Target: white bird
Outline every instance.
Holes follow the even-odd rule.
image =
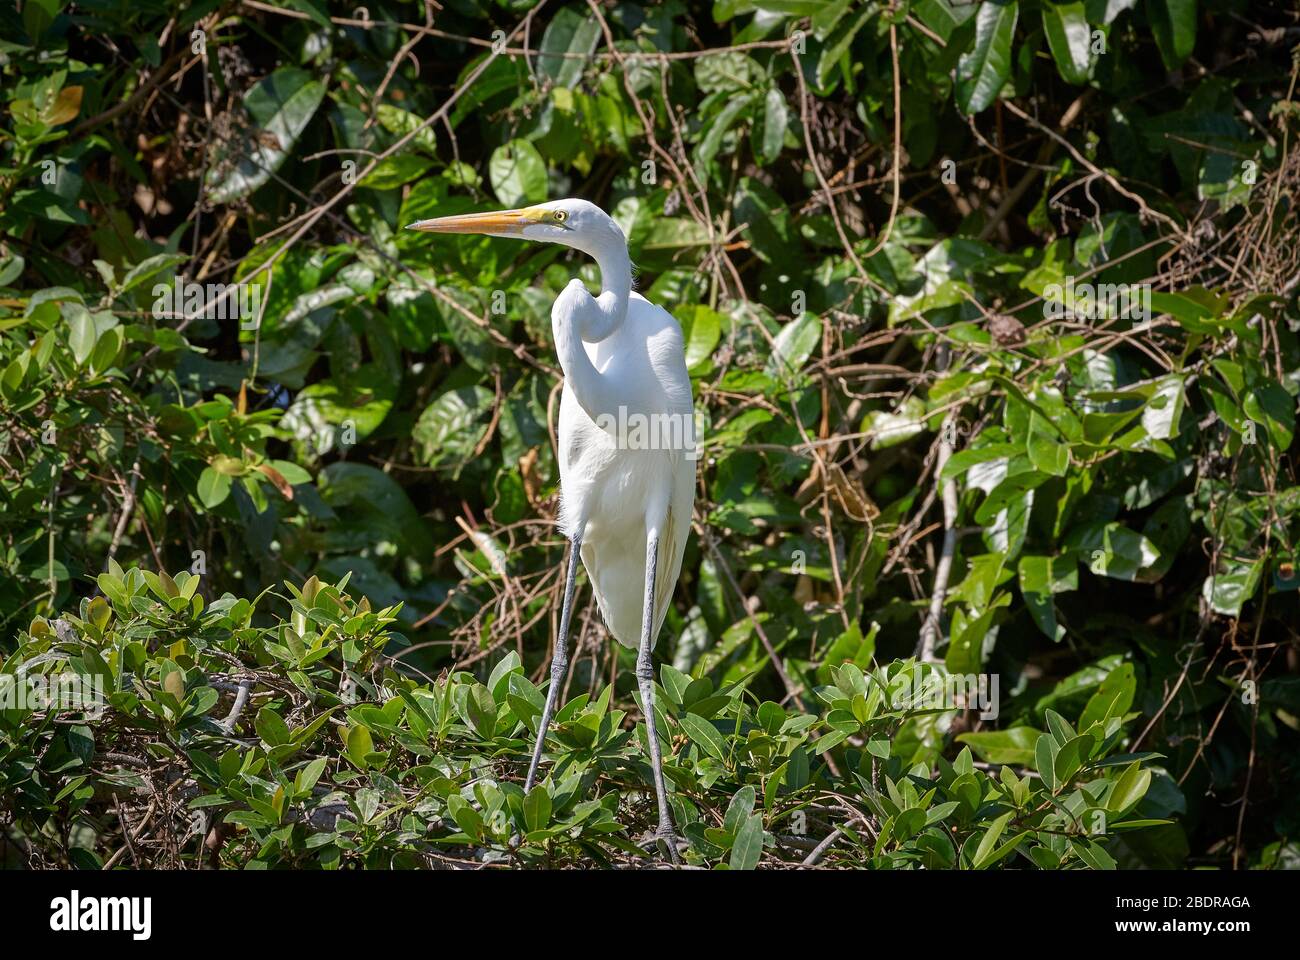
[[[531,790],[568,662],[567,640],[578,556],[582,560],[606,625],[619,642],[638,649],[637,676],[646,723],[658,809],[657,837],[677,863],[677,843],[665,789],[655,714],[651,652],[678,580],[693,510],[696,450],[692,392],[679,324],[667,311],[632,291],[632,269],[625,236],[615,221],[594,204],[580,199],[566,199],[515,210],[444,217],[410,224],[409,229],[431,232],[484,234],[563,244],[589,254],[599,265],[603,291],[594,298],[577,277],[559,294],[552,308],[552,330],[564,379],[558,431],[562,530],[571,541],[559,630],[551,664],[551,679],[524,790]]]

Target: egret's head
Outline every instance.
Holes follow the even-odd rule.
[[[478,234],[510,237],[563,244],[593,255],[611,243],[626,246],[626,240],[616,222],[597,206],[583,199],[569,198],[512,210],[456,215],[420,221],[410,224],[407,229],[437,233]]]

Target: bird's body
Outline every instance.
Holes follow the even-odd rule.
[[[558,432],[562,531],[570,538],[583,529],[581,556],[604,622],[619,643],[636,648],[642,627],[642,588],[645,578],[646,516],[630,506],[651,503],[667,494],[666,516],[661,533],[652,636],[660,630],[679,574],[691,519],[695,478],[695,460],[688,452],[663,443],[640,449],[630,435],[639,421],[626,422],[614,436],[591,420],[567,382],[562,392]],[[582,346],[599,374],[634,388],[636,394],[625,398],[628,409],[647,413],[647,433],[660,423],[669,431],[694,415],[680,327],[668,312],[632,292],[625,324],[607,339]]]
[[[571,543],[559,628],[551,664],[551,677],[524,790],[531,790],[568,663],[567,639],[578,557],[584,565],[605,624],[620,643],[638,649],[637,678],[646,724],[659,817],[658,836],[676,863],[676,841],[662,771],[661,748],[656,729],[651,651],[666,614],[679,574],[692,516],[697,451],[691,390],[680,327],[670,314],[631,290],[631,265],[625,237],[613,219],[588,201],[569,199],[511,211],[445,217],[412,224],[411,229],[444,233],[480,233],[558,243],[583,251],[596,260],[601,272],[602,292],[594,298],[579,279],[568,283],[552,308],[552,331],[564,378],[558,434],[561,487],[561,528]]]

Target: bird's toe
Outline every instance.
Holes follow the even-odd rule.
[[[685,853],[689,846],[688,842],[678,835],[671,826],[661,826],[657,829],[646,833],[637,844],[649,855],[668,859],[675,865],[681,865],[681,854]]]

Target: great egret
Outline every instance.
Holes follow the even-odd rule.
[[[558,433],[561,486],[561,528],[571,542],[558,635],[551,664],[551,679],[524,790],[531,790],[568,663],[567,641],[578,556],[582,560],[606,625],[619,642],[638,649],[636,673],[645,716],[658,813],[657,839],[663,841],[673,862],[679,862],[676,837],[665,790],[655,715],[651,650],[666,613],[680,569],[692,514],[695,477],[693,401],[680,327],[669,313],[632,290],[631,263],[623,231],[602,209],[583,199],[566,199],[513,210],[442,217],[410,224],[409,229],[429,232],[486,234],[562,244],[589,254],[599,265],[603,292],[593,298],[579,278],[572,279],[552,305],[552,330],[564,378]]]

